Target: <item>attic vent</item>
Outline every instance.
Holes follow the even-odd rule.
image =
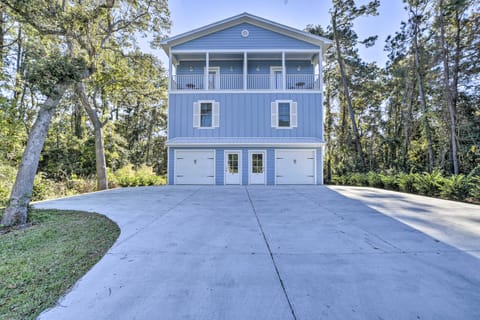
[[[248,37],[249,35],[249,31],[247,29],[243,29],[241,32],[241,36],[244,37]]]

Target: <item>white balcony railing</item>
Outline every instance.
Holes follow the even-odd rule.
[[[246,86],[246,90],[283,90],[283,76],[278,74],[274,75],[266,74],[248,74],[246,78],[247,81]],[[219,74],[221,75],[211,76],[208,79],[208,90],[244,90],[244,74]],[[287,74],[285,78],[286,82],[285,87],[286,90],[320,90],[319,74]],[[183,90],[205,90],[205,76],[202,74],[190,74],[186,75],[172,75],[172,91]]]

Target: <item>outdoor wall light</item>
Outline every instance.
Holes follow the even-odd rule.
[[[193,66],[190,66],[189,69],[190,72],[193,72],[194,70]]]
[[[233,66],[230,66],[230,72],[233,72],[234,69]]]
[[[260,71],[260,65],[258,65],[257,64],[256,69],[257,72]]]
[[[301,69],[301,65],[297,65],[297,71],[300,71]]]

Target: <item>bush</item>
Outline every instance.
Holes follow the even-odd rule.
[[[474,177],[470,177],[469,181],[468,181],[470,189],[469,191],[469,195],[472,199],[474,203],[475,202],[480,203],[480,176],[472,176]]]
[[[418,191],[421,194],[429,196],[438,196],[440,192],[440,189],[443,183],[444,178],[443,177],[439,170],[435,170],[431,173],[425,172],[422,174],[416,176],[415,183],[415,187]]]
[[[110,171],[109,175],[110,187],[115,187],[119,186],[123,187],[136,186],[140,186],[161,185],[166,184],[166,179],[162,176],[157,176],[153,171],[152,167],[142,166],[135,170],[132,165],[128,165],[112,173]]]
[[[6,206],[15,180],[17,170],[13,167],[6,165],[0,165],[0,207]]]
[[[384,175],[380,174],[378,175],[385,189],[394,190],[394,191],[398,191],[399,189],[398,179],[396,175]]]
[[[440,186],[440,196],[448,199],[459,200],[463,200],[467,198],[469,194],[469,190],[470,186],[469,184],[469,180],[466,176],[462,175],[453,175],[448,178],[443,178],[442,184]]]
[[[401,173],[396,176],[396,182],[400,191],[405,192],[412,193],[416,193],[417,191],[415,184],[418,174],[414,173],[407,174],[405,173]]]
[[[367,176],[366,174],[358,173],[354,173],[350,175],[349,179],[349,183],[350,185],[361,186],[367,186],[369,185]]]
[[[368,183],[368,184],[370,187],[383,188],[384,186],[383,181],[382,183],[381,175],[378,174],[370,171],[371,172],[368,172],[366,176]]]
[[[31,201],[36,201],[43,200],[48,198],[61,196],[65,194],[64,188],[58,187],[56,182],[45,178],[45,174],[40,172],[35,177],[32,195]]]

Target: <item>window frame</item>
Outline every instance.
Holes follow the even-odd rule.
[[[290,100],[276,100],[271,103],[271,127],[277,129],[293,129],[298,127],[298,105],[296,101]],[[289,126],[280,126],[279,107],[281,103],[289,103]]]
[[[219,102],[218,102],[214,100],[199,100],[193,102],[193,127],[197,129],[214,129],[219,127]],[[211,126],[202,126],[201,117],[201,105],[207,103],[211,104],[212,108],[212,115]]]

